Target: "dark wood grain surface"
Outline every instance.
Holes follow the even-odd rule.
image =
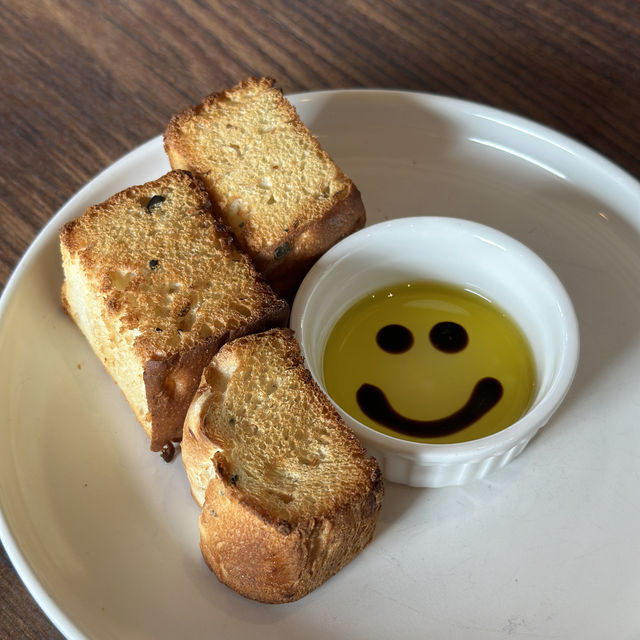
[[[0,147],[0,284],[3,288],[20,257],[41,228],[70,196],[102,169],[133,147],[162,132],[171,114],[214,90],[224,88],[249,75],[273,75],[286,93],[329,88],[368,87],[418,90],[478,101],[537,120],[593,147],[639,179],[640,175],[640,3],[636,0],[437,0],[421,2],[414,0],[329,0],[297,2],[293,0],[206,1],[1,0],[0,5],[0,85],[2,89]],[[0,550],[0,639],[61,638],[20,582],[4,552]]]

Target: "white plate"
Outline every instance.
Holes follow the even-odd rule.
[[[509,636],[592,639],[630,637],[640,630],[640,428],[640,185],[627,174],[581,145],[534,123],[486,107],[428,95],[375,91],[337,91],[292,96],[302,118],[361,189],[371,223],[390,217],[423,214],[466,217],[505,231],[535,250],[559,275],[574,302],[581,327],[581,362],[572,390],[553,420],[511,466],[463,488],[425,490],[389,485],[376,537],[364,553],[325,585],[296,604],[272,606],[247,601],[218,583],[202,562],[198,547],[197,508],[191,499],[180,459],[169,465],[149,451],[146,439],[120,394],[60,307],[57,232],[62,223],[118,190],[157,177],[169,168],[158,137],[115,163],[70,200],[36,239],[5,289],[0,306],[0,535],[13,564],[45,612],[68,638],[115,639],[278,638],[500,638]]]

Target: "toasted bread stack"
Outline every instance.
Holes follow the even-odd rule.
[[[123,392],[150,440],[150,447],[170,459],[175,441],[182,440],[183,461],[195,500],[202,508],[200,519],[201,550],[206,561],[221,581],[249,598],[274,603],[296,600],[326,581],[365,547],[372,538],[382,498],[382,482],[377,462],[368,456],[305,368],[294,334],[285,328],[289,306],[268,283],[290,299],[309,266],[330,244],[364,224],[364,211],[358,190],[318,145],[290,105],[268,79],[250,79],[230,90],[209,97],[200,105],[173,118],[165,135],[165,146],[175,170],[151,182],[123,190],[62,227],[60,239],[64,276],[62,303]]]
[[[335,574],[367,545],[372,538],[382,497],[382,481],[376,461],[366,456],[359,442],[305,368],[298,344],[289,329],[275,329],[237,339],[225,345],[205,369],[202,382],[186,418],[182,454],[194,498],[202,508],[200,519],[201,549],[206,562],[222,582],[251,599],[280,604],[300,598]]]
[[[302,122],[293,107],[274,86],[274,80],[267,78],[251,78],[228,90],[208,96],[199,104],[173,116],[164,134],[165,148],[173,169],[185,169],[201,176],[208,190],[217,215],[232,229],[240,247],[248,253],[259,271],[279,294],[291,299],[298,285],[312,264],[339,239],[364,226],[365,212],[359,191],[348,177],[339,169]]]

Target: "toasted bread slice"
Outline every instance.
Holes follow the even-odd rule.
[[[372,538],[383,495],[382,478],[376,460],[367,457],[354,433],[347,427],[305,367],[292,330],[276,329],[234,340],[223,347],[203,373],[203,379],[185,420],[182,455],[194,498],[202,508],[200,519],[201,550],[207,564],[221,581],[248,598],[271,603],[281,603],[299,599],[331,577],[358,554]]]
[[[286,323],[288,305],[273,293],[256,271],[248,258],[234,246],[233,238],[225,227],[213,217],[207,193],[199,180],[183,171],[169,173],[155,181],[120,192],[101,204],[91,207],[80,217],[66,224],[59,233],[65,279],[62,292],[63,306],[82,331],[110,374],[119,385],[151,441],[151,449],[156,451],[181,438],[184,418],[205,366],[224,342],[241,335]]]
[[[351,180],[339,169],[302,122],[295,110],[269,78],[251,78],[228,90],[208,96],[198,105],[187,109],[172,118],[164,134],[165,149],[173,169],[186,169],[201,176],[210,194],[216,212],[231,228],[241,248],[249,254],[258,269],[277,292],[291,299],[299,283],[315,260],[338,240],[365,225],[365,211],[359,192]]]

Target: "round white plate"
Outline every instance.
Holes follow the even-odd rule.
[[[379,91],[335,91],[291,96],[300,115],[362,192],[370,223],[397,216],[430,215],[465,217],[501,229],[532,248],[554,269],[571,295],[581,325],[581,361],[573,387],[558,413],[518,459],[484,480],[459,488],[423,490],[389,484],[376,535],[370,546],[337,576],[298,603],[278,606],[249,602],[218,583],[202,562],[198,548],[197,509],[190,496],[180,457],[168,465],[148,450],[148,442],[121,395],[59,304],[61,273],[56,234],[62,224],[120,189],[158,177],[170,168],[157,137],[112,165],[70,200],[39,235],[15,271],[0,301],[0,536],[13,564],[45,612],[69,639],[283,639],[494,638],[527,637],[596,639],[630,637],[640,630],[640,387],[640,186],[630,176],[582,145],[529,121],[482,106],[429,95]]]

